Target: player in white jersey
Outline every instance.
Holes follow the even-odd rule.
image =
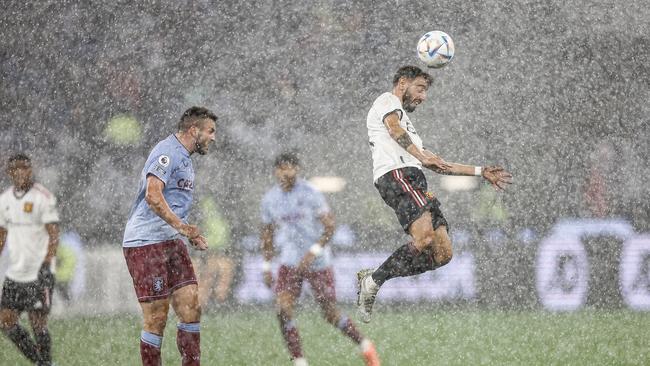
[[[330,249],[327,245],[334,231],[334,219],[322,193],[318,191],[303,179],[298,178],[299,164],[297,156],[293,153],[284,153],[275,158],[275,175],[279,183],[266,193],[261,204],[262,222],[263,226],[261,236],[263,254],[265,259],[263,271],[265,284],[270,287],[273,281],[270,262],[274,252],[274,245],[278,246],[280,266],[275,287],[277,315],[282,333],[294,364],[303,366],[308,364],[303,355],[298,332],[293,315],[294,305],[302,290],[303,280],[308,281],[326,320],[359,346],[367,366],[379,366],[379,360],[372,342],[362,336],[352,321],[337,309]]]
[[[0,307],[0,327],[5,335],[10,339],[27,358],[38,365],[51,365],[51,340],[47,325],[47,318],[50,310],[52,290],[54,285],[53,266],[59,240],[58,217],[55,197],[43,186],[33,181],[31,161],[27,155],[17,154],[10,157],[8,161],[7,172],[14,184],[0,195],[0,254],[6,243],[9,257],[9,265],[3,285]],[[19,323],[20,313],[27,311],[34,336],[34,340]]]
[[[450,175],[481,176],[499,190],[511,183],[512,175],[499,166],[479,167],[447,162],[424,148],[422,141],[407,114],[414,111],[426,98],[432,79],[429,74],[414,66],[404,66],[399,69],[393,79],[393,90],[381,95],[376,99],[368,113],[367,120],[369,143],[372,151],[374,183],[383,199],[395,212],[404,231],[412,237],[413,241],[399,248],[375,270],[362,270],[357,275],[359,289],[357,302],[359,315],[362,321],[369,323],[375,298],[382,284],[392,278],[417,275],[440,267],[448,263],[452,257],[451,242],[448,235],[448,224],[440,209],[440,203],[427,189],[427,184],[422,168],[427,168],[437,173]]]

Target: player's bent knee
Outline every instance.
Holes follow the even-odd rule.
[[[451,249],[450,250],[437,253],[436,254],[435,252],[433,257],[435,262],[438,266],[443,266],[449,263],[451,260],[453,256]]]
[[[420,251],[422,251],[433,247],[434,244],[433,233],[432,231],[429,235],[422,236],[421,238],[415,238],[413,245]]]

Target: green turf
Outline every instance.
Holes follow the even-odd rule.
[[[371,324],[359,326],[363,332],[375,341],[384,365],[650,365],[650,314],[625,311],[600,311],[593,310],[564,314],[554,314],[543,312],[505,312],[472,310],[454,311],[435,308],[392,311],[383,306]],[[204,365],[289,365],[288,358],[274,315],[270,309],[205,315],[202,325],[202,359]],[[132,316],[116,317],[53,319],[50,326],[54,342],[54,354],[57,365],[139,365],[139,346],[140,318]],[[363,365],[351,342],[323,321],[315,311],[302,309],[298,318],[298,324],[303,340],[303,349],[311,365]],[[163,346],[164,365],[180,365],[175,343],[175,319],[170,317]],[[29,365],[5,337],[0,340],[0,365]]]

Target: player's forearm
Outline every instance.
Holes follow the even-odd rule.
[[[335,224],[334,219],[331,215],[327,215],[320,219],[323,224],[324,229],[322,234],[317,243],[323,246],[327,245],[333,236],[335,229]]]
[[[43,262],[49,263],[56,255],[59,243],[59,229],[57,224],[47,224],[46,229],[48,233],[48,247],[46,256]]]
[[[439,169],[432,169],[437,173],[446,175],[467,176],[474,176],[476,171],[476,166],[471,165],[467,165],[455,163],[447,163],[451,166],[447,171],[443,171]]]
[[[264,260],[269,261],[273,258],[274,251],[273,246],[273,233],[272,229],[266,227],[262,229],[262,233],[260,238],[261,240],[261,247]]]
[[[5,244],[7,232],[4,228],[0,228],[0,254],[1,254]]]
[[[147,193],[145,199],[152,211],[166,222],[172,227],[177,230],[181,230],[180,229],[184,223],[171,209],[162,195],[155,194],[151,194]]]

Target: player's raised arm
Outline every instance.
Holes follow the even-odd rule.
[[[448,163],[450,169],[444,170],[440,169],[434,166],[423,165],[426,167],[439,174],[469,176],[481,176],[493,185],[494,188],[498,190],[502,190],[512,183],[512,175],[502,167],[498,166],[491,166],[483,167],[453,163]],[[435,156],[433,153],[425,150],[424,152],[426,155]]]
[[[400,125],[400,120],[397,110],[384,117],[383,121],[391,138],[395,141],[410,154],[420,161],[426,167],[434,167],[441,171],[446,171],[450,166],[441,158],[429,152],[427,155],[426,150],[418,148],[412,141],[408,133]]]
[[[163,192],[165,183],[155,175],[147,175],[145,200],[152,210],[155,213],[182,235],[187,237],[194,246],[198,249],[207,249],[207,244],[201,234],[199,228],[195,225],[186,224],[172,211],[164,197]]]

